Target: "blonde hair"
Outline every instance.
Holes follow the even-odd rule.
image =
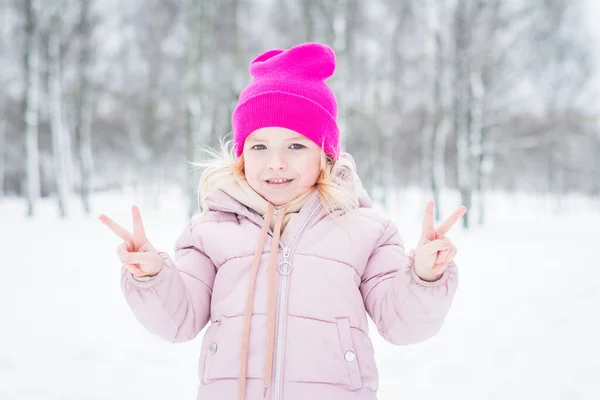
[[[236,180],[246,180],[244,170],[245,165],[243,155],[236,157],[232,140],[226,141],[220,140],[220,151],[208,148],[203,150],[209,155],[207,161],[192,164],[197,167],[204,168],[199,184],[198,201],[204,210],[208,209],[204,199],[214,190],[234,182]],[[345,170],[341,170],[339,175],[335,169],[335,162],[321,149],[321,170],[315,185],[323,207],[329,217],[343,214],[358,207],[358,201],[354,192],[352,177],[344,179]]]

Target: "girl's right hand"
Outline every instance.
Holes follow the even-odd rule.
[[[148,240],[142,222],[141,216],[137,206],[132,206],[133,228],[133,233],[131,233],[103,214],[99,216],[100,221],[125,242],[118,247],[117,252],[123,264],[128,267],[132,274],[138,277],[153,276],[158,274],[162,268],[162,259]]]

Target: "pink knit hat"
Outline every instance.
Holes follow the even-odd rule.
[[[233,113],[232,122],[235,151],[238,158],[242,153],[245,140],[255,130],[266,127],[283,127],[297,132],[307,137],[324,149],[325,153],[336,161],[340,153],[339,132],[337,121],[337,104],[334,93],[324,81],[335,72],[335,54],[330,47],[317,43],[305,43],[286,50],[272,49],[260,55],[251,62],[249,70],[253,80],[240,94],[237,106]]]

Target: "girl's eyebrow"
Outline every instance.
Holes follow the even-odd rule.
[[[307,138],[305,136],[301,135],[297,135],[295,136],[284,140],[288,142],[291,141],[297,141],[306,140]]]

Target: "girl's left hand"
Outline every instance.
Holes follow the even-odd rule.
[[[446,220],[436,228],[434,228],[433,219],[434,201],[430,201],[427,205],[425,212],[422,233],[417,247],[415,250],[415,269],[418,276],[425,281],[433,282],[439,279],[456,255],[457,251],[456,247],[445,235],[468,210],[464,205],[460,207]]]

